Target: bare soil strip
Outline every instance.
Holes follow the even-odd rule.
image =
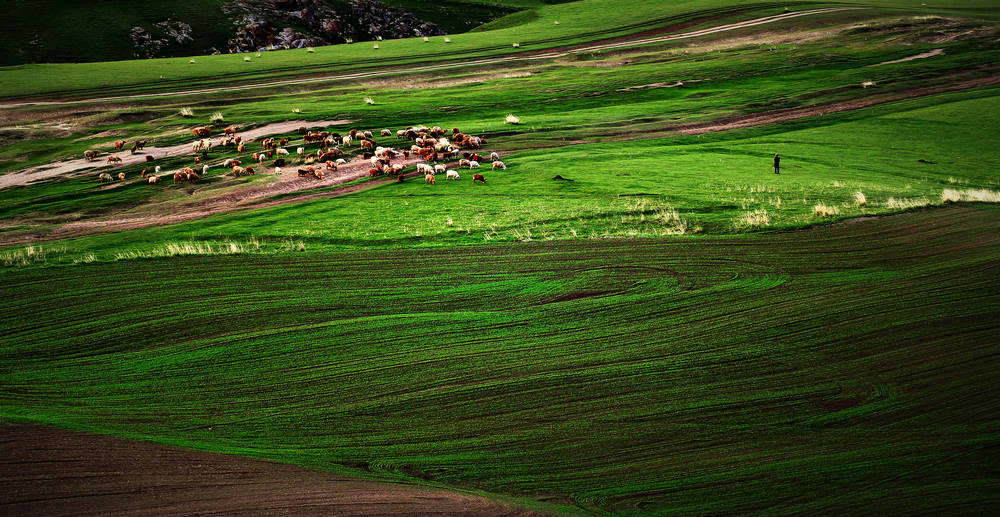
[[[342,516],[399,515],[527,516],[535,514],[492,501],[477,495],[409,485],[361,480],[287,465],[219,454],[191,451],[138,441],[31,426],[0,427],[0,514],[25,516],[158,515],[334,515]]]
[[[915,60],[928,58],[944,54],[944,49],[939,48],[927,52],[899,59],[886,61],[871,65],[867,65],[867,67],[874,67],[911,61]]]
[[[494,58],[486,58],[444,63],[341,74],[331,74],[312,77],[305,77],[222,87],[205,88],[171,92],[165,92],[102,97],[75,100],[55,101],[32,101],[0,103],[0,107],[12,107],[77,104],[122,101],[149,98],[184,96],[283,86],[339,81],[387,75],[394,75],[487,65],[529,60],[544,60],[562,57],[575,53],[586,53],[620,48],[654,44],[703,36],[777,22],[805,16],[849,10],[866,9],[863,7],[837,7],[792,12],[678,34],[673,34],[640,39],[609,38],[597,44],[574,45],[541,51],[527,51]]]
[[[89,161],[83,158],[53,163],[24,170],[0,175],[0,189],[52,178],[83,170],[104,166],[109,156],[116,156],[122,159],[121,167],[144,163],[148,155],[158,159],[192,152],[192,142],[174,146],[160,148],[148,145],[143,152],[132,154],[128,151],[103,154],[95,161]],[[246,141],[265,136],[293,132],[301,126],[311,127],[323,127],[350,123],[352,120],[332,120],[312,122],[300,120],[291,120],[250,129],[239,133]],[[150,168],[157,165],[152,161]]]

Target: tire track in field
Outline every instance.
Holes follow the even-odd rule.
[[[332,74],[316,77],[289,79],[230,86],[206,88],[167,92],[99,97],[75,100],[57,101],[32,101],[0,103],[0,106],[8,108],[32,106],[65,105],[118,101],[165,97],[173,97],[239,91],[261,88],[309,84],[368,78],[386,75],[396,75],[525,61],[549,60],[575,54],[594,52],[661,43],[704,36],[788,20],[806,16],[852,10],[867,9],[864,7],[833,7],[791,12],[682,33],[631,40],[609,42],[552,50],[517,53],[500,57],[464,60],[465,61],[397,68],[387,71],[368,71],[336,75]]]

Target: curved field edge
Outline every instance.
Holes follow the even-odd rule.
[[[698,242],[653,239],[509,244],[455,248],[174,258],[0,272],[0,365],[0,414],[6,417],[340,471],[351,469],[414,482],[430,482],[546,501],[568,501],[584,512],[640,515],[670,512],[698,514],[987,511],[997,507],[998,405],[988,388],[996,384],[1000,301],[996,287],[1000,219],[995,206],[956,206],[792,233],[702,239]]]
[[[254,460],[237,456],[187,450],[128,439],[25,425],[4,425],[0,427],[0,487],[0,510],[9,515],[31,516],[132,515],[263,515],[267,514],[360,516],[365,515],[445,515],[526,517],[538,514],[473,494],[430,488],[418,485],[368,481],[272,462]]]

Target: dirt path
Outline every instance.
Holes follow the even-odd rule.
[[[527,516],[536,514],[491,501],[478,495],[411,485],[368,481],[281,464],[219,454],[191,451],[139,441],[38,427],[12,426],[0,428],[0,515],[34,516],[147,515],[398,515]]]
[[[181,91],[101,97],[77,100],[55,101],[33,101],[0,103],[0,107],[14,107],[52,105],[63,105],[132,100],[156,97],[172,97],[236,91],[269,87],[285,86],[358,79],[386,75],[394,75],[487,65],[529,60],[544,60],[557,58],[577,53],[584,53],[660,43],[709,35],[807,16],[842,11],[864,9],[864,7],[836,7],[791,12],[677,34],[673,34],[637,39],[627,39],[623,41],[621,37],[606,39],[599,43],[565,46],[540,51],[527,49],[526,51],[493,58],[472,59],[463,61],[342,74],[329,74],[316,77],[305,77],[232,86],[196,89]]]
[[[168,147],[147,146],[144,151],[135,154],[125,151],[103,154],[96,161],[89,161],[83,158],[58,162],[10,173],[0,175],[0,189],[14,186],[25,185],[35,181],[44,180],[106,165],[108,156],[116,156],[122,159],[120,167],[144,163],[147,155],[162,158],[190,153],[192,148],[192,142]],[[329,120],[313,122],[298,120],[292,120],[249,129],[240,133],[246,141],[265,136],[293,132],[301,126],[313,128],[351,123],[351,120]],[[107,172],[114,172],[114,167]],[[212,140],[216,140],[220,137],[216,136]]]
[[[906,62],[920,59],[924,59],[944,54],[944,49],[939,48],[923,53],[914,55],[899,59],[886,61],[870,65],[866,67],[873,67],[891,64]]]
[[[872,106],[906,99],[1000,84],[1000,74],[989,77],[965,80],[951,85],[930,88],[909,90],[892,94],[825,105],[775,110],[756,114],[743,115],[722,120],[670,128],[685,134],[701,134],[776,123],[810,117],[821,116],[834,113],[861,109]]]

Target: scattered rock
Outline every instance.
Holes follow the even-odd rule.
[[[556,175],[553,179],[553,180],[558,181],[566,181],[570,182],[574,181],[574,180],[562,177],[561,175]]]

